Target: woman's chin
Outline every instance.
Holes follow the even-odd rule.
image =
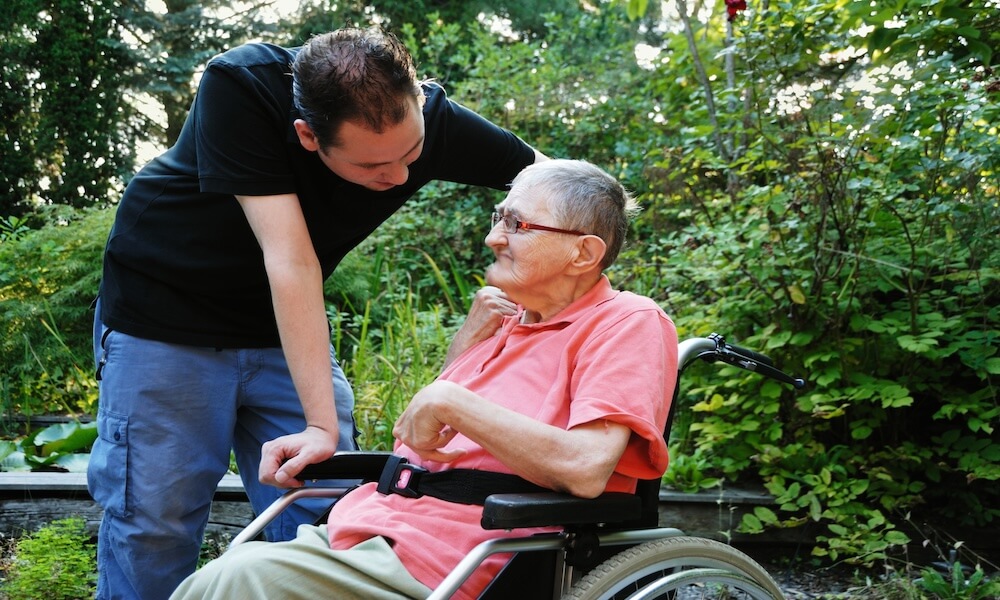
[[[487,285],[495,286],[502,289],[502,285],[498,284],[498,279],[496,275],[497,266],[496,263],[493,263],[487,267],[484,274],[484,279]]]

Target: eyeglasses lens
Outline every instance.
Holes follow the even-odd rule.
[[[518,226],[517,220],[512,215],[502,215],[495,210],[492,214],[491,223],[491,228],[495,228],[498,223],[502,223],[504,232],[510,234],[516,233]]]

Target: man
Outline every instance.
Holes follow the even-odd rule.
[[[514,474],[537,486],[590,498],[606,491],[634,492],[637,480],[660,477],[667,465],[667,452],[662,434],[677,373],[677,336],[672,322],[651,299],[613,290],[603,270],[617,258],[634,202],[617,181],[593,165],[580,161],[553,160],[530,166],[516,178],[506,199],[498,206],[486,242],[496,256],[486,273],[487,288],[480,292],[457,341],[465,350],[454,357],[437,380],[417,393],[395,425],[396,453],[434,473],[457,468]],[[182,583],[174,599],[360,598],[367,599],[422,598],[429,594],[474,546],[498,535],[523,536],[531,531],[489,532],[480,528],[481,505],[450,502],[430,494],[415,498],[378,491],[373,482],[348,493],[335,504],[326,529],[303,525],[296,540],[278,544],[253,542],[236,547]],[[461,588],[458,598],[476,598],[502,566],[505,558],[493,555]]]
[[[99,434],[88,471],[89,490],[104,509],[98,544],[98,598],[164,598],[195,568],[213,494],[234,450],[252,506],[258,511],[269,505],[303,465],[329,457],[337,449],[354,449],[353,394],[333,356],[321,286],[343,257],[430,180],[439,179],[503,189],[523,167],[544,157],[517,137],[447,99],[439,85],[417,82],[411,57],[399,41],[385,32],[347,29],[316,37],[299,50],[252,43],[222,54],[207,65],[194,105],[176,144],[139,172],[126,189],[109,237],[95,323],[95,354],[100,382]],[[267,530],[271,541],[291,538],[298,524],[316,518],[306,506]],[[267,461],[260,461],[265,441]]]

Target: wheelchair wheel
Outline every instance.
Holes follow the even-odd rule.
[[[636,600],[659,599],[682,600],[708,599],[725,600],[735,599],[780,600],[785,598],[776,583],[761,566],[748,556],[732,547],[709,539],[682,536],[651,541],[625,550],[613,556],[587,574],[564,596],[562,600]]]

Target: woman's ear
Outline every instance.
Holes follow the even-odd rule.
[[[588,270],[594,267],[600,269],[602,261],[606,253],[607,249],[605,241],[597,235],[585,235],[579,237],[577,241],[577,254],[576,258],[573,262],[574,266],[583,270]]]
[[[303,148],[311,152],[315,152],[319,150],[320,146],[317,138],[315,134],[308,124],[303,119],[296,119],[293,124],[294,127],[298,136],[299,141]]]

